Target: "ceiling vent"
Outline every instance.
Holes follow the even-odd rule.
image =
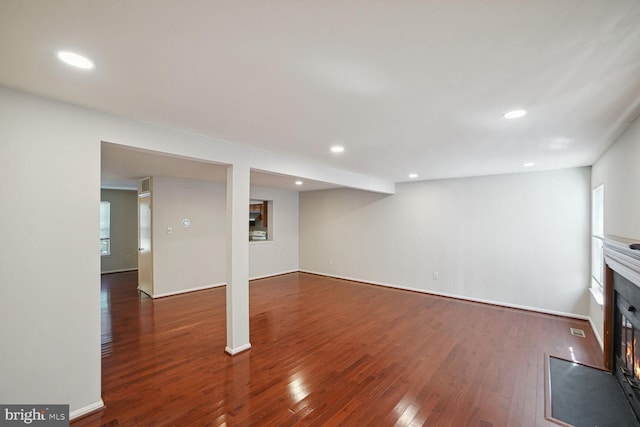
[[[147,177],[140,180],[139,181],[139,186],[138,195],[143,195],[152,193],[151,192],[151,177]]]

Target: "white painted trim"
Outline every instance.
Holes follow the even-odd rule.
[[[603,307],[604,303],[604,297],[602,292],[598,289],[591,287],[590,286],[589,291],[594,301],[601,307]]]
[[[74,420],[74,419],[88,414],[104,408],[105,407],[104,403],[102,399],[84,407],[74,411],[70,412],[69,416],[70,420]]]
[[[164,293],[160,294],[156,294],[151,297],[155,299],[165,297],[182,294],[187,293],[214,288],[222,286],[226,286],[226,282],[219,283],[210,285],[206,285],[198,287],[181,290],[177,291]]]
[[[552,310],[516,304],[501,302],[479,298],[473,298],[454,294],[438,292],[416,288],[396,285],[391,284],[341,276],[323,273],[307,270],[298,270],[301,272],[352,281],[368,284],[404,290],[462,300],[475,302],[523,310],[572,318],[583,320],[590,320],[589,316]]]
[[[101,274],[107,274],[116,273],[133,271],[137,271],[138,269],[137,267],[135,268],[119,269],[115,270],[101,271]]]
[[[187,293],[197,291],[209,289],[224,286],[226,286],[226,282],[222,282],[216,284],[208,285],[192,288],[171,292],[153,295],[152,298],[156,299],[165,297]],[[277,276],[292,273],[300,271],[296,269],[262,276],[253,277],[248,280],[255,280]]]
[[[138,286],[137,289],[139,291],[152,298],[154,298],[153,295],[150,294],[146,292]]]
[[[153,295],[152,298],[156,299],[165,297],[187,293],[203,290],[224,286],[226,286],[226,282],[222,282],[216,284],[208,285],[192,288],[171,292]],[[249,280],[257,280],[277,276],[298,272],[300,270],[294,269],[296,270],[291,270],[262,276],[258,276],[250,278]],[[140,290],[140,288],[137,289]]]
[[[295,269],[294,270],[290,270],[282,272],[259,276],[252,277],[249,279],[250,281],[255,280],[263,279],[282,275],[299,272],[301,270]]]
[[[225,348],[225,352],[232,356],[248,350],[251,348],[251,345],[252,344],[248,343],[241,346],[234,348],[233,349],[228,346]]]
[[[249,245],[259,245],[272,244],[277,242],[276,240],[270,239],[268,240],[249,240]]]
[[[593,333],[602,351],[603,350],[604,352],[604,348],[602,339],[599,334],[595,325],[591,317],[589,317],[588,320],[591,327]]]
[[[605,262],[614,270],[637,286],[640,286],[640,251],[636,250],[630,249],[629,244],[633,241],[615,236],[608,236],[604,241],[604,250]]]

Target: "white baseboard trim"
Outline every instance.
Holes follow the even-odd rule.
[[[101,409],[105,407],[104,403],[102,399],[84,407],[74,411],[70,412],[69,416],[70,420],[80,417]]]
[[[599,334],[597,329],[591,317],[589,317],[588,320],[591,327],[593,333],[601,349],[604,351],[603,341],[600,335]]]
[[[300,272],[341,279],[379,286],[422,293],[431,295],[440,296],[462,300],[505,307],[559,316],[584,320],[590,320],[589,316],[546,309],[535,307],[490,300],[486,299],[469,297],[456,294],[446,293],[410,287],[395,285],[386,283],[341,276],[301,269]]]
[[[250,281],[255,280],[263,279],[293,273],[301,271],[297,269],[293,269],[295,270],[291,270],[275,273],[259,276],[257,276],[249,278]]]
[[[115,270],[101,271],[101,274],[107,274],[125,272],[136,271],[138,270],[137,266],[136,268],[118,269]]]
[[[241,346],[234,348],[232,348],[228,346],[225,348],[225,352],[230,355],[232,356],[248,350],[251,348],[251,345],[252,344],[248,343]]]
[[[168,292],[159,294],[155,294],[151,297],[155,299],[176,295],[193,292],[203,290],[214,288],[222,286],[226,286],[225,282],[220,283],[185,289],[177,291]]]
[[[158,294],[155,294],[151,297],[155,299],[182,294],[197,291],[209,289],[217,287],[226,286],[226,282],[223,282],[214,284],[210,285],[207,285],[175,291]],[[257,280],[266,278],[288,274],[300,271],[296,269],[262,276],[258,276],[250,278],[249,281]]]

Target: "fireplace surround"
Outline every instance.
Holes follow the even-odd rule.
[[[607,236],[604,247],[606,270],[604,320],[604,365],[617,379],[628,401],[635,413],[636,417],[640,417],[640,250],[631,248],[637,248],[637,241],[613,236]]]

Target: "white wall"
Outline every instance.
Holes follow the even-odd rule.
[[[250,278],[256,278],[289,272],[298,270],[298,192],[287,191],[257,187],[251,187],[250,193],[252,199],[273,200],[273,212],[269,219],[271,223],[272,240],[263,242],[261,241],[251,242],[249,250]]]
[[[229,164],[241,162],[259,170],[376,191],[393,192],[393,183],[278,154],[270,153],[196,134],[122,118],[34,96],[0,87],[0,204],[0,220],[4,231],[0,253],[0,395],[2,403],[69,403],[72,416],[77,416],[100,405],[100,266],[99,245],[100,145],[103,141],[207,161]]]
[[[614,235],[640,240],[640,191],[638,187],[640,180],[640,117],[627,129],[593,166],[592,171],[592,186],[595,187],[600,184],[604,184],[605,197],[604,222],[604,228],[605,234]]]
[[[154,297],[162,296],[215,285],[220,285],[225,282],[226,254],[225,250],[226,230],[226,185],[221,183],[157,176],[153,176],[152,206],[153,236],[153,257]],[[190,219],[190,227],[183,227],[182,219]],[[173,230],[170,234],[166,231],[169,227]]]
[[[225,245],[226,185],[220,183],[155,176],[153,180],[153,221],[154,297],[164,296],[225,283]],[[298,270],[298,192],[256,187],[251,187],[251,198],[273,201],[273,211],[270,219],[274,239],[266,242],[249,242],[249,278],[255,278],[274,275]],[[189,218],[192,225],[186,229],[180,224],[183,218]],[[172,227],[172,233],[167,233],[167,227]]]
[[[69,403],[71,412],[101,406],[100,387],[100,306],[99,206],[100,196],[100,141],[91,115],[80,113],[72,107],[0,89],[0,226],[3,230],[0,248],[0,399],[1,403]]]
[[[300,198],[300,267],[304,270],[384,284],[554,312],[584,316],[588,314],[590,171],[588,167],[555,171],[398,184],[396,194],[389,196],[344,189],[301,193]],[[439,280],[433,280],[433,272],[439,273]]]
[[[128,190],[115,190],[103,189],[101,192],[101,201],[110,201],[111,229],[111,255],[101,257],[101,272],[113,272],[137,269],[137,192]]]
[[[592,167],[592,188],[604,183],[604,229],[605,235],[615,235],[640,241],[640,191],[638,187],[640,180],[640,118],[637,118],[631,125],[601,157]],[[603,336],[603,319],[602,307],[590,298],[590,315],[595,326],[601,337]]]

